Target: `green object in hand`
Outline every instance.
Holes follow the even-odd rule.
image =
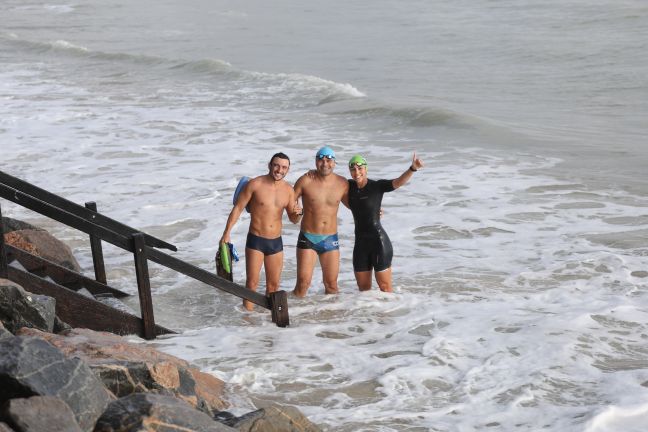
[[[230,254],[229,247],[227,243],[221,243],[220,246],[220,256],[221,264],[223,268],[227,273],[231,273],[232,272],[231,265],[231,259]]]

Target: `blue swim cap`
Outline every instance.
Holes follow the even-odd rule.
[[[316,157],[317,159],[321,159],[325,158],[330,159],[335,159],[335,153],[330,147],[326,146],[324,147],[323,147],[317,152]]]

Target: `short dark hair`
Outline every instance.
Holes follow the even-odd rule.
[[[269,163],[272,163],[273,159],[277,157],[278,158],[288,160],[290,166],[290,160],[288,156],[285,153],[281,152],[277,152],[279,153],[275,153],[271,158]]]

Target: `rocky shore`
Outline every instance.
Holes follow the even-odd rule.
[[[182,359],[160,352],[145,344],[134,343],[118,335],[79,328],[72,328],[56,317],[56,300],[50,297],[33,294],[16,283],[0,278],[0,432],[79,431],[89,432],[138,431],[164,431],[317,432],[321,429],[312,423],[295,407],[274,405],[267,406],[241,416],[236,416],[227,411],[233,408],[227,400],[227,384]],[[3,218],[5,242],[78,269],[78,265],[69,249],[44,231],[15,220]]]

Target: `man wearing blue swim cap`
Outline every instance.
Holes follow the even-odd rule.
[[[269,173],[250,180],[241,192],[227,220],[226,226],[219,244],[229,243],[231,231],[244,209],[248,206],[251,216],[245,251],[246,261],[246,288],[257,291],[261,268],[265,266],[266,282],[266,295],[278,290],[283,266],[282,215],[285,209],[291,222],[298,223],[301,216],[301,208],[298,204],[292,186],[283,179],[289,171],[290,163],[288,156],[283,153],[275,153],[268,164]],[[244,307],[249,310],[253,310],[253,304],[244,299]]]
[[[325,294],[334,294],[338,292],[337,280],[339,272],[339,263],[340,257],[337,230],[337,216],[340,203],[348,190],[348,184],[345,178],[333,173],[336,164],[335,153],[330,147],[325,146],[318,151],[315,158],[316,169],[312,175],[304,174],[295,184],[295,198],[302,198],[303,214],[297,245],[297,279],[294,294],[298,297],[304,297],[309,289],[315,264],[318,258],[322,269]]]

